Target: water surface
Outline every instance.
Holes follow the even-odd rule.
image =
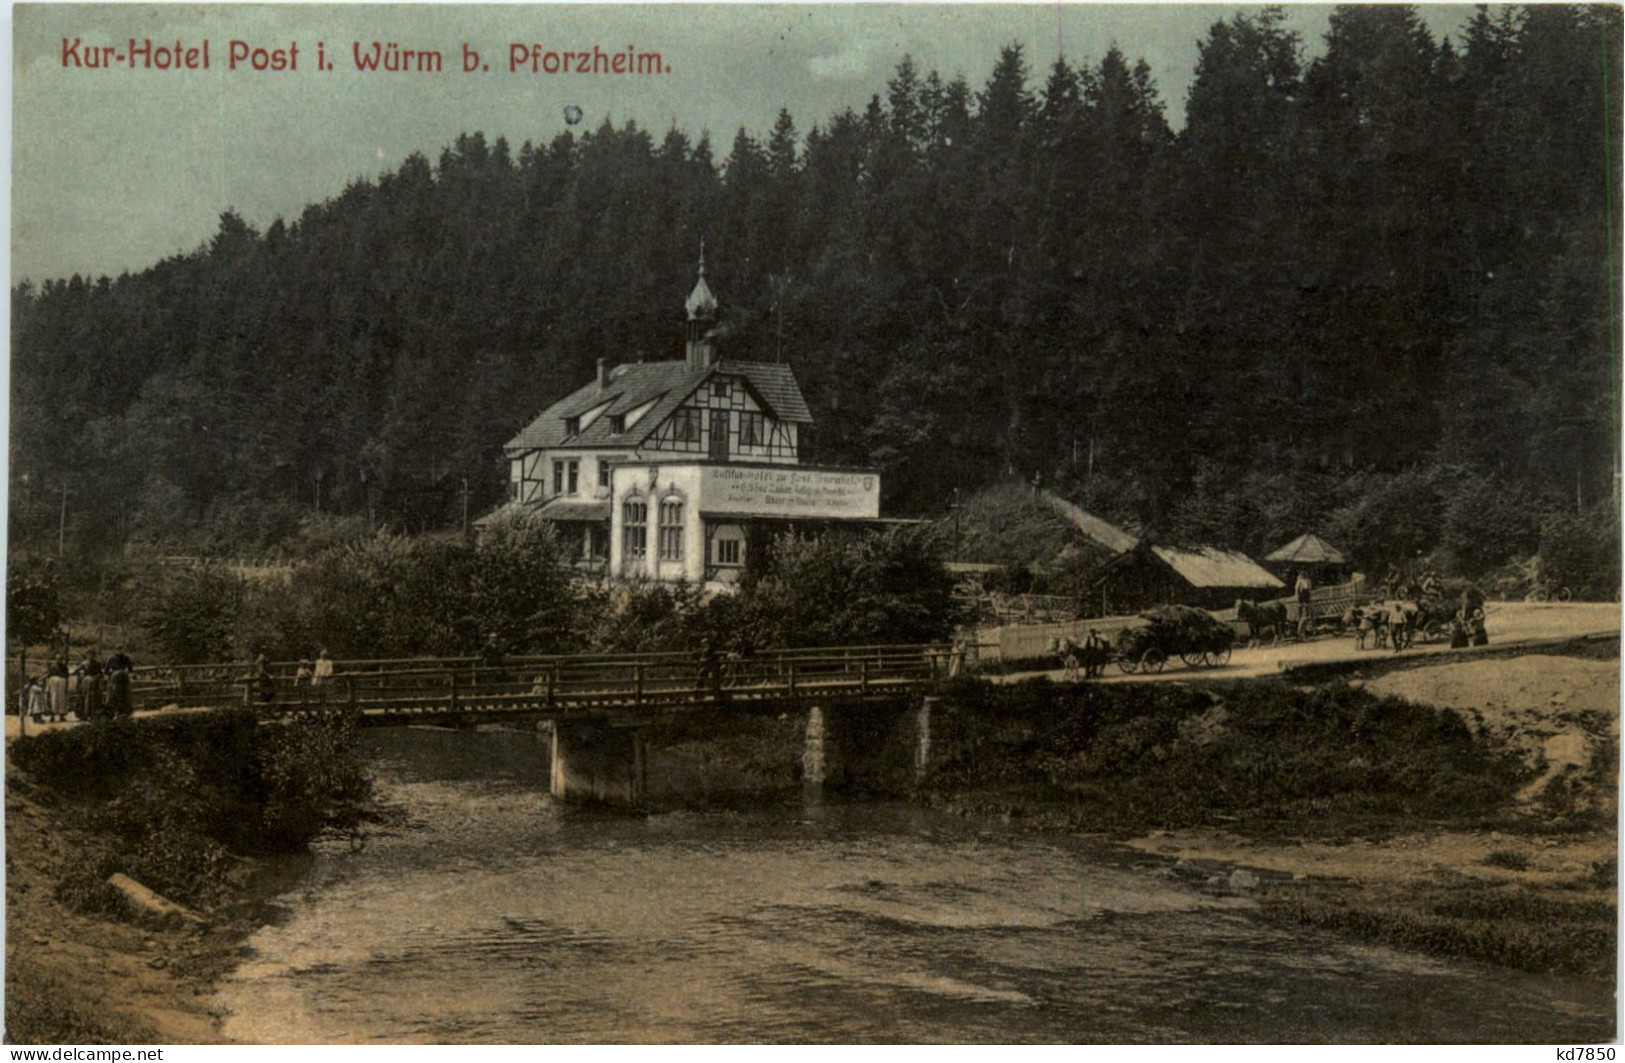
[[[382,792],[409,809],[411,824],[374,838],[358,853],[341,844],[321,848],[301,882],[278,899],[284,915],[250,939],[254,953],[220,989],[227,1036],[249,1042],[872,1042],[1591,1041],[1612,1038],[1612,987],[1440,960],[1353,941],[1267,916],[1246,898],[1211,896],[1163,876],[1155,865],[1089,845],[885,804],[761,804],[741,810],[625,817],[558,807],[546,795],[546,749],[530,734],[370,731]]]

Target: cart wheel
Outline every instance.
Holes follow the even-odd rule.
[[[1141,667],[1145,673],[1160,673],[1166,661],[1166,655],[1160,650],[1153,648],[1146,650],[1141,659]]]
[[[1117,663],[1121,671],[1126,674],[1134,674],[1138,671],[1139,663],[1132,658],[1126,656],[1117,659]]]
[[[1229,645],[1219,650],[1211,651],[1207,654],[1207,663],[1213,667],[1220,667],[1226,665],[1231,657],[1232,649]]]
[[[1188,667],[1200,667],[1206,664],[1207,656],[1206,651],[1181,651],[1178,655],[1181,661]]]

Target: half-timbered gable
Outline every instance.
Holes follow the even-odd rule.
[[[801,465],[800,433],[813,419],[793,374],[786,364],[723,359],[716,350],[716,301],[705,281],[702,256],[700,278],[687,302],[685,358],[623,364],[607,370],[601,359],[595,379],[549,406],[504,448],[510,464],[510,503],[553,522],[565,539],[578,543],[583,565],[629,579],[687,580],[723,584],[736,581],[775,522],[875,519],[878,515],[878,478],[869,470],[814,469]]]

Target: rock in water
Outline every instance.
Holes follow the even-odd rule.
[[[1260,877],[1255,873],[1245,869],[1237,868],[1230,873],[1229,880],[1229,887],[1235,891],[1243,891],[1256,889],[1260,883]]]

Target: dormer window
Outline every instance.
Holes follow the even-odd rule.
[[[567,436],[573,436],[579,434],[581,427],[580,416],[565,418],[565,432]]]
[[[613,434],[623,434],[626,430],[626,414],[616,414],[611,416],[610,421],[610,429]]]

